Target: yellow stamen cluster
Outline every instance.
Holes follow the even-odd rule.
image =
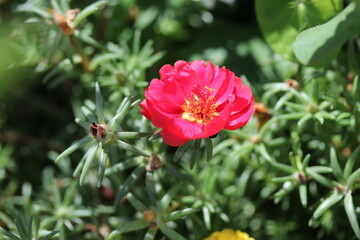
[[[182,118],[194,122],[205,125],[209,123],[214,117],[219,116],[219,112],[217,112],[217,107],[216,100],[214,96],[209,96],[209,92],[215,90],[206,86],[204,89],[208,91],[202,92],[198,95],[194,93],[188,98],[185,100],[185,104],[181,106],[183,110]]]

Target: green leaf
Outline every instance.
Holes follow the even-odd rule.
[[[21,240],[20,238],[8,231],[1,227],[0,228],[0,233],[1,231],[4,235],[5,236],[12,240]]]
[[[353,185],[355,182],[360,180],[360,169],[359,167],[356,171],[351,174],[347,180],[347,185],[351,190],[353,186]]]
[[[79,148],[94,139],[90,136],[87,136],[75,142],[68,148],[64,151],[56,158],[55,162],[57,162],[63,159]]]
[[[146,234],[145,235],[143,240],[154,240],[155,238],[155,236],[158,230],[157,228],[149,228]]]
[[[356,8],[355,3],[352,2],[339,14],[329,21],[321,25],[306,30],[298,35],[293,45],[294,52],[297,58],[302,64],[309,65],[322,65],[330,63],[331,60],[335,58],[344,43],[348,40],[360,33],[360,10]],[[319,2],[331,4],[332,1],[317,1]]]
[[[66,206],[71,206],[72,199],[74,199],[74,194],[77,184],[76,182],[71,182],[69,186],[66,189],[65,195],[63,201],[63,206],[68,207]]]
[[[40,8],[39,8],[32,4],[20,4],[16,9],[17,12],[29,12],[34,13],[38,15],[43,18],[48,19],[53,17],[50,13]]]
[[[101,152],[100,160],[100,164],[98,174],[98,179],[97,186],[98,188],[101,187],[105,171],[107,163],[109,159],[108,153],[107,155],[108,148],[103,146]]]
[[[24,218],[18,213],[17,213],[14,221],[19,234],[21,239],[25,240],[29,239],[30,240],[32,236],[29,236],[29,234],[26,229],[26,223]]]
[[[55,230],[57,231],[53,231],[48,234],[45,236],[39,238],[38,240],[47,240],[51,238],[51,237],[55,235],[60,231]]]
[[[118,138],[123,139],[131,139],[145,137],[151,136],[154,133],[152,132],[119,132],[116,134]]]
[[[201,139],[195,139],[193,143],[193,148],[190,160],[190,169],[191,171],[194,167],[196,162],[197,161],[200,154],[200,149]]]
[[[154,185],[152,174],[153,173],[147,172],[146,175],[146,182],[145,182],[150,202],[152,205],[156,205],[156,195],[155,190],[153,185]]]
[[[202,209],[203,217],[204,222],[207,229],[211,229],[211,220],[210,211],[208,207],[204,206]]]
[[[126,195],[127,199],[130,203],[137,211],[142,212],[148,209],[148,207],[147,207],[131,193],[127,193]]]
[[[122,121],[125,117],[128,112],[129,112],[130,106],[131,103],[129,99],[125,98],[121,104],[119,110],[119,112],[109,121],[108,126],[110,131],[114,131],[118,128]]]
[[[186,209],[175,211],[165,216],[165,220],[166,222],[173,221],[186,216],[194,213],[200,210],[193,208],[186,208]]]
[[[304,116],[300,118],[297,124],[299,128],[302,128],[305,124],[306,122],[312,118],[312,114],[308,113],[309,114],[302,115]]]
[[[315,112],[317,113],[313,114],[313,117],[318,120],[321,125],[323,125],[324,121],[324,120],[323,116],[318,113],[320,112]]]
[[[127,143],[120,140],[117,140],[116,142],[116,146],[118,146],[118,147],[127,151],[129,151],[137,155],[146,156],[144,157],[149,157],[151,156],[147,153],[142,151]]]
[[[343,195],[342,195],[336,191],[333,192],[333,193],[322,202],[321,203],[317,208],[314,213],[313,216],[314,219],[317,219],[321,216],[331,207],[338,202],[343,198]]]
[[[257,0],[255,2],[257,18],[262,32],[272,49],[286,59],[294,60],[291,45],[295,39],[298,33],[307,28],[323,23],[331,17],[338,13],[341,9],[342,1],[338,0],[321,1],[315,0],[301,1],[283,0]]]
[[[360,239],[360,230],[356,214],[355,208],[353,202],[351,191],[347,193],[344,199],[344,204],[345,210],[351,226],[357,238]]]
[[[310,167],[306,169],[306,174],[310,176],[315,180],[321,184],[327,187],[332,189],[332,188],[336,186],[336,183],[333,181],[329,179],[324,177],[316,172]]]
[[[161,136],[160,131],[155,133],[147,140],[152,141],[153,141],[157,139],[161,138]]]
[[[138,165],[144,161],[142,157],[134,157],[136,158],[131,158],[117,164],[105,170],[105,174],[106,176],[111,174],[119,172]]]
[[[344,172],[344,178],[347,179],[348,179],[348,178],[351,174],[353,167],[358,156],[360,152],[360,146],[358,146],[351,155],[347,161],[345,165]]]
[[[178,233],[164,224],[161,224],[160,226],[160,230],[161,230],[163,234],[170,238],[170,240],[187,240]]]
[[[79,13],[76,17],[74,21],[74,27],[75,27],[79,24],[88,16],[92,14],[98,10],[99,8],[108,3],[108,1],[106,0],[100,0],[102,1],[98,1],[88,6]]]
[[[105,119],[104,115],[103,108],[102,98],[99,85],[97,81],[95,84],[96,103],[96,111],[98,122],[99,123],[105,123]]]
[[[307,186],[303,184],[302,183],[299,187],[299,193],[302,206],[305,208],[307,207]]]
[[[288,194],[297,186],[297,183],[294,181],[288,181],[283,183],[283,188],[274,194],[274,199],[275,203],[277,203],[279,202]]]
[[[184,181],[190,182],[194,182],[193,178],[191,177],[193,176],[187,175],[179,171],[178,168],[177,168],[172,165],[168,163],[166,163],[165,166],[165,168],[171,175],[176,177]]]
[[[114,235],[119,235],[119,233],[125,233],[138,230],[145,228],[149,225],[149,223],[142,219],[138,219],[140,220],[134,220],[136,221],[129,222],[125,224],[116,230],[111,233],[110,232],[109,238],[112,239],[119,239],[117,238],[113,238],[116,236]]]
[[[206,157],[207,161],[211,160],[213,152],[213,147],[212,140],[209,138],[205,138],[204,141],[205,141]]]
[[[194,141],[190,140],[188,141],[184,144],[179,146],[176,151],[174,155],[173,161],[175,162],[179,160],[182,155],[185,151],[193,142]]]
[[[295,179],[294,175],[287,175],[289,176],[279,177],[272,178],[272,181],[278,183],[283,183],[289,181],[293,181]]]
[[[79,125],[85,129],[89,131],[89,130],[91,123],[84,121],[78,118],[75,118],[75,122]]]
[[[121,185],[115,201],[115,204],[118,204],[120,201],[125,195],[126,194],[133,183],[135,181],[142,175],[145,170],[144,166],[142,165],[140,165],[132,172],[123,184],[124,185]]]
[[[336,152],[334,147],[331,147],[330,152],[330,165],[333,170],[334,175],[338,181],[342,181],[343,179],[342,169],[341,169],[338,161]]]
[[[90,122],[95,122],[96,124],[97,120],[97,119],[93,112],[88,109],[87,107],[83,106],[82,105],[81,110],[84,115]]]
[[[88,151],[88,154],[86,160],[85,160],[83,168],[81,174],[79,184],[82,185],[90,169],[91,165],[92,164],[94,159],[96,155],[96,153],[100,145],[99,143],[92,145],[91,147]]]

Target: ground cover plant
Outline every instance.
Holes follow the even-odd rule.
[[[67,239],[230,240],[360,239],[359,217],[360,213],[360,83],[360,0],[322,0],[155,0],[151,1],[125,0],[76,1],[72,0],[0,0],[0,239],[25,240]]]

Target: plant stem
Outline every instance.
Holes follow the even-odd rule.
[[[74,35],[71,35],[69,36],[71,44],[74,48],[76,52],[80,55],[81,59],[81,62],[84,72],[91,72],[91,70],[89,66],[89,62],[88,59],[82,50],[81,46],[80,45]]]

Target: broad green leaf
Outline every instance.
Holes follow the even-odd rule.
[[[334,147],[331,147],[330,152],[330,165],[333,170],[333,172],[337,180],[340,181],[343,179],[342,169],[340,167],[337,156],[336,152]]]
[[[331,20],[321,25],[306,30],[298,35],[295,42],[293,44],[293,49],[297,59],[303,64],[308,65],[321,65],[328,64],[338,53],[345,42],[360,33],[360,10],[356,8],[355,3],[353,2],[347,6],[344,10]],[[332,1],[317,1],[319,2],[331,4]]]
[[[166,215],[165,220],[166,222],[173,221],[186,216],[194,213],[200,210],[193,208],[188,208],[186,209],[180,210],[169,213],[171,214]]]
[[[101,0],[103,1],[98,1],[88,6],[79,13],[76,17],[74,21],[74,27],[75,27],[88,16],[92,14],[98,10],[101,7],[108,3],[108,1],[106,0]]]
[[[101,94],[99,84],[97,81],[95,84],[96,103],[96,111],[98,122],[99,123],[105,123],[105,119],[103,109],[102,97]]]
[[[75,142],[68,148],[64,151],[56,158],[55,162],[57,162],[63,159],[79,148],[94,139],[90,136],[87,136]]]
[[[322,202],[321,203],[317,208],[314,213],[313,216],[314,219],[318,219],[321,215],[322,216],[325,211],[326,211],[335,204],[340,201],[343,197],[343,195],[342,195],[336,191],[333,192],[333,193]]]
[[[255,3],[258,22],[267,42],[268,42],[272,49],[286,59],[294,60],[291,45],[298,34],[305,29],[323,23],[336,14],[341,11],[342,1],[340,0],[331,0],[323,1],[313,0],[303,1],[281,0],[257,0]]]
[[[353,200],[351,193],[351,191],[349,191],[346,195],[344,199],[344,204],[345,210],[349,220],[351,226],[357,238],[360,239],[360,230],[358,222],[354,205]]]

